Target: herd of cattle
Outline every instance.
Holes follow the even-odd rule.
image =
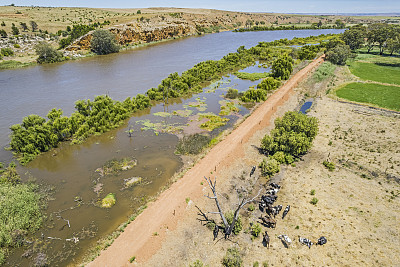
[[[261,212],[266,214],[259,217],[263,225],[269,228],[276,228],[276,216],[279,214],[283,207],[282,205],[278,205],[274,206],[274,204],[277,200],[278,196],[277,195],[281,187],[281,186],[276,183],[270,183],[268,188],[265,194],[261,196],[259,203],[259,208]],[[284,244],[287,248],[293,241],[286,235],[279,235],[278,237]],[[299,242],[304,245],[306,245],[310,248],[314,243],[306,238],[299,237]],[[269,249],[270,238],[266,230],[263,236],[263,242]],[[327,239],[323,236],[318,239],[316,245],[323,245],[327,243]],[[282,214],[282,220],[287,216],[290,210],[290,205],[287,205]]]

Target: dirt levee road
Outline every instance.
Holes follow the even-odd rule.
[[[306,77],[309,72],[324,60],[320,57],[298,72],[260,106],[242,123],[229,135],[217,145],[179,180],[175,183],[167,190],[161,194],[157,200],[149,205],[148,208],[133,221],[108,249],[102,252],[100,256],[87,266],[124,266],[129,265],[129,260],[132,256],[136,256],[136,261],[142,263],[149,259],[161,246],[167,231],[173,230],[176,226],[179,219],[185,212],[187,198],[195,199],[203,195],[200,183],[204,176],[209,176],[211,172],[218,174],[218,170],[227,167],[233,160],[244,156],[244,145],[255,132],[265,127],[270,123],[271,117],[275,112],[279,106],[287,100],[292,90],[300,81]]]

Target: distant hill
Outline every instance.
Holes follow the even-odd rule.
[[[400,13],[291,13],[289,14],[304,15],[311,15],[315,16],[320,15],[329,15],[346,16],[376,16],[393,17],[400,16]]]

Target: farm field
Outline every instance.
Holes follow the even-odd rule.
[[[396,84],[400,85],[400,64],[396,65],[393,62],[392,64],[383,62],[372,63],[360,62],[352,62],[349,66],[351,72],[362,80],[373,81],[390,84]]]
[[[350,83],[341,88],[336,91],[336,95],[341,98],[344,98],[352,101],[364,103],[369,103],[381,107],[394,110],[400,111],[400,87],[394,86],[388,86],[379,84],[371,83]]]
[[[354,59],[347,63],[349,70],[354,76],[351,82],[342,86],[337,87],[335,91],[336,96],[351,101],[365,103],[384,108],[400,111],[400,57],[382,56],[373,53],[367,54],[360,52]]]

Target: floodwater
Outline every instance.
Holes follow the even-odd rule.
[[[54,188],[53,199],[49,203],[46,213],[47,218],[43,226],[31,240],[42,238],[43,252],[47,254],[52,266],[65,266],[69,264],[76,264],[89,248],[95,245],[97,240],[113,231],[150,197],[155,195],[182,166],[182,160],[173,153],[179,138],[175,134],[161,132],[160,127],[172,125],[177,129],[186,125],[190,117],[168,116],[157,116],[157,112],[169,112],[185,110],[193,115],[202,112],[210,112],[219,113],[223,94],[230,88],[235,88],[242,92],[258,82],[238,80],[234,75],[228,75],[216,83],[211,85],[202,92],[185,99],[170,100],[168,106],[160,104],[136,114],[123,126],[102,135],[89,138],[84,144],[78,145],[63,144],[50,152],[41,155],[25,167],[19,167],[20,172]],[[23,117],[33,113],[44,117],[51,108],[61,108],[65,115],[72,114],[75,100],[84,99],[93,99],[95,95],[107,94],[116,100],[123,100],[127,97],[134,96],[158,85],[161,80],[173,72],[181,72],[204,60],[218,59],[242,45],[249,48],[261,41],[272,41],[278,39],[342,32],[338,30],[298,30],[294,31],[251,32],[238,33],[226,32],[165,42],[111,55],[88,58],[80,60],[13,70],[0,71],[0,98],[2,102],[0,121],[0,145],[5,148],[9,142],[9,126],[21,122]],[[96,170],[112,159],[121,159],[131,156],[137,160],[137,166],[118,174],[101,177]],[[30,264],[38,251],[33,252],[32,258],[20,258],[28,248],[24,247],[15,251],[9,258],[8,265],[25,266]],[[115,193],[117,202],[110,210],[98,207],[98,201],[109,193]],[[227,116],[230,120],[227,125],[209,134],[213,135],[233,125],[239,116],[245,115],[250,111],[245,107],[239,105],[239,114]],[[129,188],[124,188],[124,180],[131,177],[143,177],[143,183]],[[9,162],[12,158],[11,152],[0,149],[0,161]],[[245,71],[252,72],[268,72],[268,70],[255,66]],[[102,189],[99,194],[95,193],[94,187],[100,184]],[[134,129],[132,137],[127,134],[128,129]],[[78,237],[80,242],[75,243],[71,238]],[[147,122],[156,127],[148,127]]]

